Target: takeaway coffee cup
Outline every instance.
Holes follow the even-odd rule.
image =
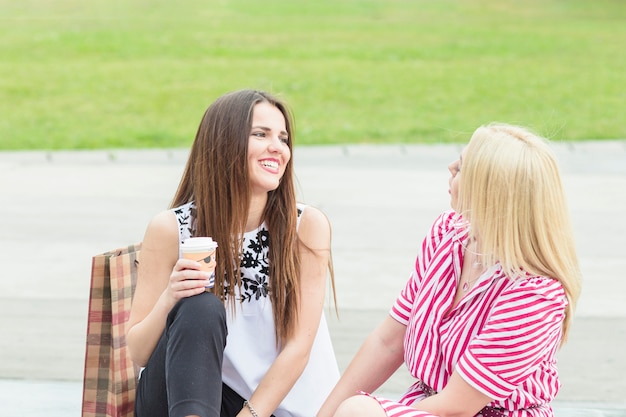
[[[201,270],[211,273],[210,282],[207,288],[211,288],[214,286],[216,259],[216,251],[218,244],[210,237],[192,237],[184,240],[181,246],[182,258],[189,259],[199,262],[201,265]]]

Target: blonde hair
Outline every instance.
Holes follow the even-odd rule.
[[[471,235],[479,240],[484,262],[489,265],[499,262],[508,276],[515,278],[524,272],[550,277],[557,280],[562,284],[569,302],[563,326],[563,342],[565,342],[575,307],[581,291],[581,277],[566,200],[557,163],[547,140],[522,127],[503,124],[491,124],[477,128],[472,136],[463,156],[459,186],[459,203],[458,210],[471,225]]]

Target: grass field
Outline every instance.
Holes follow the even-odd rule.
[[[624,111],[626,107],[626,2],[621,0],[323,0],[308,1],[270,0],[0,0],[0,149],[82,149],[124,147],[173,147],[190,145],[205,107],[222,93],[241,88],[260,88],[279,94],[289,102],[296,116],[297,144],[435,142],[465,141],[477,126],[494,120],[526,125],[556,140],[626,138]]]

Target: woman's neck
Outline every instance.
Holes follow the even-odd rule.
[[[259,227],[263,220],[263,213],[265,209],[267,202],[267,193],[259,196],[252,196],[249,209],[246,223],[245,232],[248,232],[254,230]]]

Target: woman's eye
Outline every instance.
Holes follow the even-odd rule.
[[[265,137],[265,133],[261,131],[259,132],[253,132],[252,135],[253,136],[262,138]]]
[[[290,143],[289,142],[289,138],[287,137],[282,137],[281,139],[280,137],[281,142],[282,142],[286,144]]]

